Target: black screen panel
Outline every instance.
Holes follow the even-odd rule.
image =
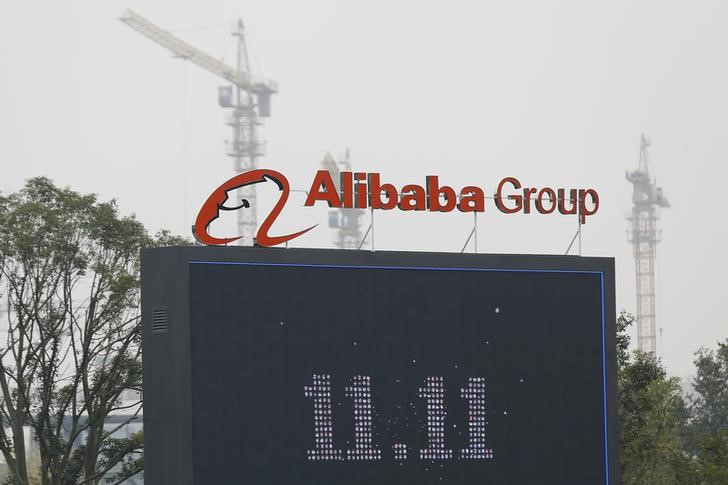
[[[195,476],[203,483],[299,484],[556,483],[607,483],[607,410],[605,366],[604,275],[598,271],[578,271],[412,266],[193,261],[189,265],[192,441]]]

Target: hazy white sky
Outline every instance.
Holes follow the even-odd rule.
[[[117,21],[122,9],[130,7],[166,29],[185,29],[244,19],[257,72],[280,82],[281,92],[273,98],[273,115],[262,128],[269,152],[260,165],[283,171],[297,188],[306,188],[327,149],[336,154],[350,148],[356,169],[381,172],[385,182],[423,184],[426,175],[436,174],[450,186],[479,185],[492,194],[499,179],[512,174],[531,187],[593,187],[601,193],[601,211],[584,226],[583,255],[614,256],[617,263],[617,306],[634,312],[634,269],[624,216],[631,206],[631,188],[623,174],[636,166],[641,131],[652,138],[651,159],[673,208],[662,212],[658,268],[658,323],[665,331],[657,346],[670,371],[683,377],[692,373],[693,351],[728,336],[728,323],[724,303],[728,265],[723,186],[728,158],[728,3],[723,0],[585,1],[310,1],[83,1],[67,2],[4,2],[0,11],[0,191],[17,190],[29,176],[46,175],[81,192],[97,192],[102,199],[116,198],[123,213],[135,213],[152,231],[164,227],[185,235],[205,196],[234,172],[222,146],[229,133],[216,99],[220,79],[185,63]],[[505,216],[490,206],[479,220],[479,252],[560,254],[564,252],[577,226],[573,218],[537,215]],[[457,214],[406,214],[391,212],[376,215],[376,248],[459,252],[471,228],[472,216]],[[302,210],[294,197],[276,228],[276,234],[321,222],[323,226],[294,241],[296,246],[327,247],[331,240],[324,208]],[[228,28],[180,32],[180,36],[217,57],[232,53]],[[263,205],[275,195],[262,191]]]

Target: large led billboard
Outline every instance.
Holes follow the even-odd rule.
[[[613,260],[597,258],[472,255],[244,248],[168,248],[147,251],[143,256],[143,280],[146,477],[156,483],[347,484],[618,483],[616,447]]]

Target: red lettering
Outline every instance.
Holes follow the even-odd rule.
[[[558,209],[561,214],[565,215],[576,214],[577,208],[577,189],[571,189],[570,192],[569,199],[571,203],[571,208],[567,209],[566,206],[566,198],[565,189],[561,188],[562,189],[558,189]]]
[[[549,188],[544,188],[539,191],[536,201],[535,206],[537,211],[542,214],[549,214],[553,212],[556,208],[557,203],[556,200],[556,195],[553,189]],[[547,209],[544,204],[544,198],[550,203],[550,208]]]
[[[457,207],[460,212],[485,212],[485,194],[481,188],[474,186],[465,186],[460,193],[460,200]]]
[[[593,189],[588,189],[579,191],[580,195],[579,197],[580,201],[580,214],[581,224],[586,224],[586,217],[593,215],[598,211],[599,205],[599,197],[597,192]],[[587,209],[586,200],[587,195],[591,197],[592,203],[592,210]]]
[[[423,211],[427,209],[426,202],[426,192],[421,186],[415,185],[405,185],[402,189],[403,196],[398,205],[399,208],[403,211]]]
[[[340,200],[334,183],[329,172],[325,170],[318,170],[310,187],[304,206],[312,206],[317,201],[326,201],[329,207],[341,208],[341,200]]]
[[[386,184],[380,185],[380,174],[376,173],[370,173],[368,176],[368,184],[370,195],[370,199],[369,204],[371,208],[376,209],[390,210],[398,206],[398,193],[396,188],[391,184]],[[383,191],[387,198],[386,202],[383,202],[381,198]]]
[[[342,204],[342,208],[353,208],[353,201],[354,197],[353,192],[353,177],[351,172],[342,172],[340,175],[340,184],[342,192],[341,196]]]
[[[368,207],[367,204],[368,197],[367,188],[367,183],[357,182],[355,185],[356,207],[363,209]]]
[[[531,202],[531,198],[532,194],[536,193],[538,189],[534,188],[524,188],[523,191],[523,200],[524,208],[523,212],[526,214],[530,213]]]
[[[522,196],[510,195],[507,198],[516,202],[516,206],[512,208],[508,208],[503,203],[502,197],[503,186],[507,183],[512,185],[514,189],[519,189],[522,187],[518,179],[511,177],[506,177],[500,181],[495,197],[495,203],[497,208],[502,212],[508,214],[512,214],[518,212],[522,209],[523,205]]]
[[[430,211],[445,212],[449,212],[453,210],[457,204],[455,191],[450,186],[445,186],[439,187],[438,176],[427,176],[426,179],[427,201],[428,207]],[[440,195],[444,196],[445,201],[444,205],[440,205]]]

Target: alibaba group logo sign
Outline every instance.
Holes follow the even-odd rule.
[[[270,181],[276,184],[280,191],[280,197],[271,211],[260,226],[256,235],[257,244],[261,246],[273,246],[287,242],[313,229],[315,225],[296,233],[280,236],[270,236],[268,232],[288,200],[290,189],[289,183],[285,176],[279,172],[268,169],[256,169],[238,175],[228,180],[213,191],[201,208],[197,216],[195,224],[192,229],[195,237],[200,243],[207,245],[226,245],[239,239],[243,236],[220,238],[210,235],[208,231],[210,224],[219,217],[221,211],[233,211],[250,209],[250,204],[245,198],[237,205],[229,206],[224,204],[229,200],[235,200],[234,190],[246,186]]]
[[[303,206],[310,207],[317,202],[325,202],[330,208],[345,209],[357,209],[442,212],[482,213],[486,211],[486,191],[477,185],[468,185],[459,190],[441,183],[438,176],[427,176],[423,185],[407,184],[399,188],[390,183],[382,183],[380,173],[341,172],[339,184],[335,183],[328,170],[319,170],[314,177]],[[282,236],[271,236],[267,233],[288,200],[290,189],[288,180],[279,172],[267,169],[257,169],[237,175],[225,182],[210,195],[198,214],[193,230],[198,241],[207,245],[226,245],[242,237],[218,238],[208,234],[209,225],[220,216],[220,211],[232,211],[250,209],[249,201],[243,199],[233,206],[225,205],[227,201],[237,199],[231,192],[239,188],[268,181],[275,183],[280,191],[279,199],[258,230],[256,240],[260,246],[273,246],[287,242],[311,230],[314,226],[295,233]],[[499,182],[492,198],[496,209],[505,214],[556,214],[577,216],[581,225],[599,210],[599,195],[595,189],[536,187],[523,186],[516,177],[505,177]]]

